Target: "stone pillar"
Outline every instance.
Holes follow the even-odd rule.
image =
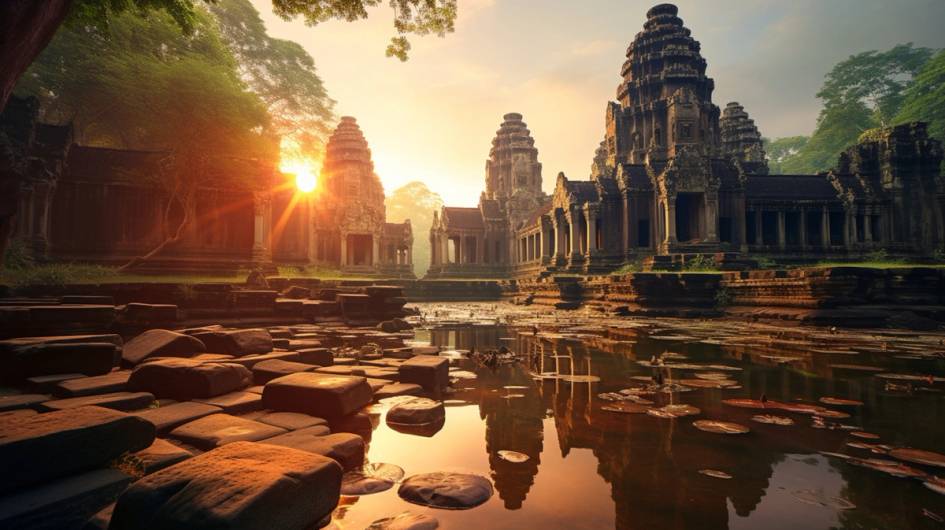
[[[348,263],[347,242],[347,233],[342,232],[340,236],[341,237],[340,244],[340,263],[341,267],[345,267]]]
[[[484,249],[485,247],[483,237],[480,235],[476,235],[476,263],[479,264],[485,263]]]
[[[778,248],[783,251],[786,247],[786,215],[784,211],[777,211],[777,228],[778,244]]]
[[[253,194],[254,216],[254,240],[252,250],[252,261],[258,264],[272,262],[270,225],[271,221],[271,196],[269,192],[256,192]]]
[[[585,218],[587,226],[587,255],[596,254],[598,253],[597,242],[597,223],[598,209],[589,204],[585,206]]]
[[[580,247],[579,232],[577,226],[577,216],[575,212],[576,209],[573,206],[568,214],[568,218],[570,229],[570,246],[569,253],[572,258],[578,257],[580,254]]]
[[[565,248],[566,238],[565,231],[563,226],[564,222],[560,217],[556,215],[554,224],[555,236],[555,256],[562,259],[566,257],[567,248]]]
[[[623,207],[622,214],[622,229],[621,236],[622,234],[621,250],[625,253],[631,250],[632,244],[631,246],[632,239],[630,233],[630,208],[631,204],[629,191],[625,191],[622,197],[622,203]]]
[[[831,232],[830,227],[830,218],[829,211],[825,205],[822,209],[821,231],[822,245],[824,249],[829,249],[832,244],[830,237]]]
[[[379,238],[375,235],[372,234],[372,246],[371,267],[377,267],[380,262],[379,257]]]
[[[872,229],[871,222],[872,215],[871,214],[871,209],[867,209],[863,215],[864,221],[864,240],[867,245],[872,245],[873,239]]]
[[[744,197],[740,197],[738,201],[737,214],[737,221],[738,225],[739,248],[741,252],[748,252],[747,231],[747,205]]]
[[[799,220],[798,224],[799,230],[799,235],[798,239],[801,249],[806,250],[808,245],[807,243],[806,214],[806,210],[801,209],[799,213]]]
[[[844,218],[843,243],[846,249],[848,250],[852,248],[853,241],[855,241],[855,237],[852,237],[853,233],[854,233],[851,224],[855,225],[855,221],[851,223],[853,221],[853,217],[851,211],[846,211]]]
[[[716,243],[719,241],[718,230],[718,200],[717,193],[715,193],[710,196],[705,196],[705,209],[704,222],[706,230],[705,231],[705,239],[709,242]]]
[[[35,257],[43,258],[47,256],[49,235],[49,217],[50,207],[55,187],[54,183],[43,181],[34,183],[32,197],[32,228],[30,236],[32,250]]]
[[[754,213],[755,233],[755,246],[764,246],[763,227],[763,212],[760,208],[756,208]]]
[[[666,226],[665,241],[668,246],[677,243],[677,238],[675,217],[676,209],[676,199],[675,195],[666,197],[666,206],[665,210],[666,214],[665,228]]]

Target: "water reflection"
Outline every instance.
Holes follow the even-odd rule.
[[[448,349],[479,350],[505,345],[525,357],[520,363],[502,365],[494,370],[473,367],[467,359],[453,361],[462,370],[474,370],[479,378],[464,382],[452,396],[445,426],[428,440],[386,430],[383,422],[369,422],[376,430],[369,456],[397,455],[393,462],[412,472],[435,471],[430,466],[461,467],[492,476],[498,496],[482,507],[463,513],[433,511],[444,528],[600,528],[639,529],[662,528],[921,528],[935,523],[921,515],[924,507],[941,512],[942,498],[913,481],[860,468],[820,455],[820,451],[849,452],[847,431],[812,428],[810,418],[794,414],[795,426],[765,425],[750,420],[757,411],[724,406],[722,399],[763,396],[778,401],[814,403],[824,395],[864,401],[845,422],[880,435],[885,443],[942,451],[945,445],[943,400],[940,393],[891,391],[870,372],[833,367],[852,355],[844,350],[805,352],[804,341],[788,336],[764,338],[754,348],[746,344],[714,344],[710,341],[650,338],[631,329],[559,333],[483,325],[451,325],[418,333],[418,338]],[[637,362],[665,352],[679,354],[680,362],[729,365],[743,369],[729,374],[741,387],[734,389],[699,389],[683,394],[656,394],[656,405],[687,403],[703,409],[700,418],[733,421],[750,427],[752,432],[738,437],[713,434],[694,429],[689,418],[672,420],[603,411],[599,393],[626,389],[633,377],[648,376],[651,371]],[[405,509],[393,493],[364,499],[347,516],[362,509],[376,518]],[[885,351],[859,352],[856,363],[901,370],[900,362]],[[528,455],[526,462],[512,463],[497,456],[504,449]],[[721,470],[735,477],[729,481],[699,474],[700,469]],[[549,372],[580,377],[536,380],[534,375]],[[609,487],[609,500],[600,499],[595,476]],[[933,360],[929,369],[942,373],[945,367]],[[469,409],[476,410],[481,425],[475,425]],[[461,400],[473,406],[456,406]]]

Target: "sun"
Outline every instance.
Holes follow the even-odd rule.
[[[296,188],[301,192],[306,193],[312,192],[317,186],[317,173],[314,162],[308,159],[292,159],[284,160],[280,165],[280,170],[285,173],[294,175]]]

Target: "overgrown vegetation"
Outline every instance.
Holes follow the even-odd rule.
[[[699,254],[692,258],[685,261],[683,270],[687,272],[718,272],[718,265],[714,258]]]
[[[717,307],[726,307],[730,305],[732,300],[732,296],[730,291],[725,287],[719,287],[716,292],[715,297],[715,303]]]
[[[613,275],[624,275],[643,271],[642,270],[642,259],[636,259],[626,263],[611,273]]]

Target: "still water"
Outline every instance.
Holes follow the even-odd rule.
[[[765,328],[747,332],[737,325],[741,338],[725,343],[726,330],[701,322],[702,332],[690,337],[679,335],[680,322],[661,332],[658,320],[644,332],[611,329],[593,315],[584,319],[590,327],[569,329],[546,316],[527,322],[431,322],[416,332],[417,338],[449,350],[476,350],[507,346],[521,361],[492,368],[480,367],[458,355],[451,363],[458,369],[474,372],[477,378],[454,381],[443,428],[430,437],[399,433],[384,424],[385,405],[373,405],[368,461],[397,464],[409,475],[439,471],[473,472],[491,478],[496,495],[476,509],[456,511],[438,510],[410,504],[398,497],[396,487],[379,494],[344,498],[334,515],[333,528],[365,529],[373,520],[407,511],[435,516],[441,528],[518,529],[713,529],[944,528],[935,517],[945,515],[945,497],[925,487],[922,482],[856,466],[820,452],[842,453],[861,458],[890,458],[846,445],[856,441],[945,452],[945,398],[937,381],[887,385],[877,372],[945,375],[945,362],[937,351],[917,354],[917,339],[909,334],[888,335],[847,348],[834,344],[812,353],[809,340],[766,340],[776,333]],[[702,409],[700,415],[671,419],[601,410],[611,403],[598,396],[644,383],[654,370],[642,364],[656,354],[667,354],[671,362],[721,365],[742,369],[724,372],[736,388],[698,388],[688,392],[647,396],[656,404],[685,403]],[[860,407],[831,407],[851,414],[850,418],[826,421],[845,428],[814,428],[811,415],[771,412],[795,420],[791,426],[756,423],[751,416],[766,412],[725,405],[723,399],[763,396],[772,401],[814,403],[827,396],[863,401]],[[733,421],[750,428],[750,434],[728,435],[699,431],[692,425],[698,419]],[[498,457],[500,449],[528,454],[525,463],[510,463]],[[597,376],[593,377],[535,379],[538,372]],[[862,440],[851,435],[852,428],[880,436],[878,440]],[[722,471],[733,478],[724,480],[699,473],[706,469]],[[692,377],[690,370],[671,370],[668,379]],[[945,475],[943,468],[914,465],[929,474]],[[939,344],[933,335],[918,344]],[[492,308],[484,306],[472,309],[478,314]]]

